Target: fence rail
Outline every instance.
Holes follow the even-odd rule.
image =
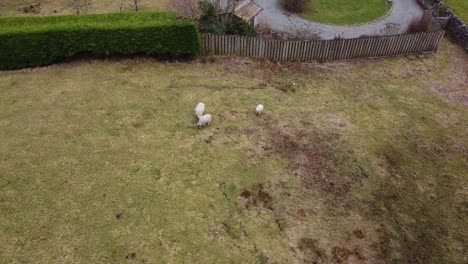
[[[267,59],[278,61],[300,61],[304,62],[318,60],[322,61],[335,60],[342,60],[358,58],[363,58],[386,57],[402,55],[428,53],[436,52],[444,33],[437,22],[430,15],[425,14],[422,19],[428,21],[427,32],[408,34],[347,39],[319,40],[301,40],[297,41],[287,40],[277,40],[243,36],[202,34],[202,47],[201,54],[206,55],[228,55],[243,56]]]

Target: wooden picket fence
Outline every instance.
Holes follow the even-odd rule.
[[[201,55],[232,55],[274,60],[275,61],[300,61],[304,62],[318,60],[318,61],[341,60],[360,58],[390,57],[394,56],[427,53],[432,53],[437,51],[440,41],[443,37],[444,33],[439,24],[429,15],[425,14],[422,19],[426,19],[428,23],[427,31],[418,33],[387,36],[366,37],[349,39],[317,40],[279,40],[240,36],[204,34],[202,36],[202,44]]]

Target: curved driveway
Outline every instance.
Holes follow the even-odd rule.
[[[404,32],[407,28],[412,19],[422,16],[423,12],[416,0],[393,0],[392,9],[382,18],[370,23],[353,26],[342,26],[323,24],[311,21],[294,14],[285,12],[280,5],[278,0],[254,0],[257,4],[264,8],[259,17],[265,17],[270,24],[273,30],[291,33],[303,36],[305,32],[312,32],[322,39],[332,39],[336,37],[353,38],[364,35],[389,34],[396,34]]]

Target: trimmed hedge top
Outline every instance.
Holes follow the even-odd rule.
[[[194,22],[178,20],[174,14],[166,12],[133,12],[131,13],[121,13],[86,15],[76,15],[41,17],[12,17],[0,18],[0,69],[13,69],[25,67],[45,65],[64,60],[80,54],[93,54],[97,56],[126,55],[142,54],[167,58],[183,58],[196,56],[200,48],[200,38],[198,30]]]
[[[172,24],[187,24],[187,22],[178,20],[174,14],[167,12],[133,12],[131,13],[117,13],[103,14],[81,15],[48,16],[36,17],[0,17],[0,34],[5,33],[28,32],[40,32],[56,30],[71,29],[98,28],[112,29],[126,27],[156,26]]]

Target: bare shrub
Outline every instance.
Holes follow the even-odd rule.
[[[202,13],[199,6],[199,1],[197,0],[173,0],[172,5],[173,10],[180,16],[186,19],[196,20],[200,19]]]
[[[336,34],[334,38],[336,40],[345,39],[342,35],[338,34]]]
[[[261,16],[263,17],[260,17],[256,26],[256,30],[259,36],[264,37],[270,36],[272,31],[271,22],[268,18]]]
[[[38,3],[32,4],[24,7],[20,9],[22,12],[27,13],[32,13],[36,14],[40,13],[41,9],[41,4],[40,2]]]
[[[91,4],[91,1],[89,0],[70,0],[70,5],[75,11],[77,15],[82,14],[87,12]]]
[[[385,25],[385,28],[381,30],[381,34],[386,35],[394,35],[399,33],[400,29],[400,25],[396,23],[391,22],[387,22]]]
[[[141,0],[132,0],[135,11],[139,11],[139,10],[140,5],[139,7]]]
[[[289,34],[285,32],[281,32],[273,30],[271,25],[271,21],[267,17],[261,16],[260,16],[256,25],[255,29],[258,35],[259,36],[263,38],[275,39],[279,39],[284,40],[291,38]]]
[[[415,18],[413,19],[412,19],[409,25],[407,32],[410,33],[426,32],[428,28],[428,24],[420,18]]]
[[[248,207],[253,206],[266,208],[272,210],[272,198],[268,192],[264,190],[263,184],[259,184],[255,186],[250,190],[243,190],[241,194],[240,193],[240,197],[247,208]]]
[[[289,17],[288,20],[291,26],[290,29],[290,39],[303,39],[316,40],[320,40],[320,32],[310,24],[297,24],[293,22]]]
[[[288,11],[296,13],[302,13],[307,7],[310,2],[310,0],[280,0],[280,5],[281,3],[282,7]]]

